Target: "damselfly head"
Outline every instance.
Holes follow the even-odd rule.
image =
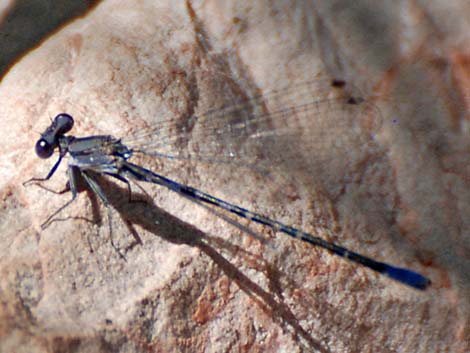
[[[61,113],[55,117],[53,121],[49,127],[41,134],[41,138],[37,142],[35,148],[36,154],[41,158],[46,159],[50,157],[53,153],[55,148],[58,147],[58,137],[68,132],[72,129],[74,122],[73,118],[69,115],[65,113]]]
[[[56,135],[60,135],[64,134],[68,132],[72,129],[74,122],[73,117],[68,114],[64,113],[60,113],[62,114],[57,115],[54,119],[52,126],[55,126],[55,133]]]

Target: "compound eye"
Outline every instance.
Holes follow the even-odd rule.
[[[72,129],[74,122],[73,118],[69,114],[63,113],[62,113],[55,117],[54,122],[57,128],[57,134],[60,134],[58,135],[64,134],[68,132]]]
[[[35,147],[36,153],[40,158],[46,159],[50,157],[53,154],[54,150],[54,146],[52,145],[44,139],[39,139],[41,140],[38,140]]]

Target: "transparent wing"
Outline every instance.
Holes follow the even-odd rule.
[[[157,125],[136,131],[124,140],[127,146],[151,155],[176,159],[247,167],[266,174],[274,170],[287,170],[291,173],[299,171],[307,175],[315,169],[317,175],[319,170],[334,178],[335,170],[348,168],[352,169],[366,157],[360,152],[370,153],[370,148],[375,142],[375,136],[381,126],[382,118],[379,111],[374,104],[361,97],[360,92],[340,81],[322,80],[312,80],[252,97],[231,95],[228,103],[201,114],[185,118],[160,121]]]

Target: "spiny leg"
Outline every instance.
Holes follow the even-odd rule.
[[[121,253],[119,249],[115,244],[113,239],[112,222],[112,208],[110,203],[108,199],[101,188],[93,177],[84,170],[81,174],[92,190],[101,200],[106,208],[108,217],[108,222],[110,238],[110,242],[112,246],[122,259],[127,261],[123,254]]]
[[[46,181],[50,179],[57,169],[61,162],[63,157],[62,153],[61,153],[58,160],[57,161],[48,173],[46,177],[42,178],[32,178],[24,182],[23,181],[23,186],[25,186],[31,183],[36,182],[41,182]]]
[[[36,183],[32,184],[38,187],[51,193],[53,193],[57,195],[61,195],[69,191],[71,191],[70,184],[71,183],[67,182],[65,188],[59,191],[55,190],[54,190],[41,184],[36,182]]]
[[[72,194],[72,198],[63,205],[60,207],[48,217],[45,222],[41,224],[41,229],[45,229],[51,224],[55,221],[54,217],[66,208],[76,199],[78,192],[77,184],[76,173],[79,172],[78,168],[74,167],[70,167],[67,169],[68,183],[69,187]]]
[[[113,177],[126,184],[128,191],[128,199],[129,203],[146,203],[146,201],[144,200],[136,200],[132,198],[132,191],[131,184],[128,179],[125,178],[118,174],[112,173],[108,173],[106,174],[112,177]],[[143,187],[136,183],[135,184],[150,200],[151,196],[148,193]]]

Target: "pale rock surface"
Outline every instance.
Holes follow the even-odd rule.
[[[337,1],[125,1],[109,0],[98,5],[93,11],[54,34],[14,66],[0,84],[0,124],[3,140],[0,161],[0,352],[469,352],[470,282],[470,164],[469,143],[470,99],[469,6],[467,1],[413,3],[409,2]],[[347,246],[364,254],[418,271],[433,279],[432,288],[420,293],[322,251],[241,220],[240,225],[254,229],[252,236],[216,217],[213,213],[161,188],[144,186],[154,202],[128,204],[125,184],[101,180],[118,212],[113,212],[113,239],[125,255],[125,262],[110,245],[106,212],[97,199],[85,191],[48,229],[41,230],[41,223],[70,197],[21,183],[32,177],[46,175],[56,159],[40,160],[33,152],[34,143],[54,115],[65,110],[76,118],[73,135],[112,134],[117,136],[166,120],[175,122],[225,104],[239,96],[251,96],[320,77],[341,78],[354,83],[378,108],[366,131],[364,146],[341,154],[343,137],[354,132],[330,128],[339,118],[318,114],[318,126],[330,126],[329,130],[313,132],[312,140],[331,141],[331,146],[310,144],[319,149],[302,150],[305,135],[287,149],[311,156],[312,166],[279,165],[282,181],[293,175],[286,189],[245,168],[237,174],[233,165],[198,166],[162,160],[149,166],[206,191]],[[65,162],[46,185],[57,191],[65,186]],[[204,133],[195,129],[192,143],[204,146]]]

